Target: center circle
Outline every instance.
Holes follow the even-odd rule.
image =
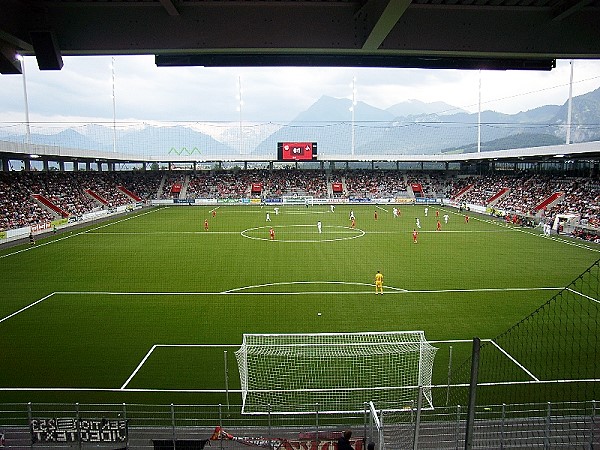
[[[346,226],[322,226],[323,233],[319,233],[318,229],[316,225],[284,225],[280,226],[264,226],[251,228],[241,231],[241,236],[249,239],[266,241],[270,241],[269,231],[272,227],[275,231],[275,237],[274,242],[316,243],[319,242],[331,242],[349,240],[362,237],[367,233],[363,230]],[[288,229],[290,228],[302,228],[305,230],[294,232],[285,232],[285,234],[296,236],[301,233],[312,238],[301,239],[285,237],[282,238],[277,236],[277,230]],[[326,235],[330,236],[337,233],[340,237],[329,238],[322,237]]]

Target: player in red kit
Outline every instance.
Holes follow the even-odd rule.
[[[436,231],[441,231],[441,224],[440,220],[437,220],[437,227]]]
[[[378,213],[376,210],[374,213],[374,220],[378,220]]]
[[[354,229],[356,224],[355,219],[356,218],[352,218],[351,221],[351,228],[353,228]]]
[[[275,240],[275,232],[273,228],[271,227],[269,230],[270,241],[271,240]]]
[[[214,209],[213,208],[212,215],[213,218],[216,217],[216,210]]]
[[[417,244],[418,235],[418,231],[417,233],[416,229],[413,229],[413,243]]]
[[[204,227],[205,231],[208,231],[209,228],[208,219],[205,219],[204,223]]]
[[[465,222],[468,223],[469,223],[469,216],[467,215],[465,215]]]

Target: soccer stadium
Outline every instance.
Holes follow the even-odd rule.
[[[600,449],[600,341],[600,89],[573,96],[537,120],[532,113],[513,118],[461,113],[461,119],[438,115],[367,118],[353,98],[338,102],[351,120],[311,120],[314,108],[292,123],[246,122],[181,121],[148,124],[130,121],[84,122],[0,120],[0,448],[198,449],[259,447],[273,450],[400,449],[491,448]],[[0,41],[18,47],[41,67],[59,63],[60,51],[46,31],[31,31],[32,49],[4,30],[0,19]],[[5,51],[0,61],[3,75],[20,68],[27,102],[24,62],[6,61]],[[154,4],[175,17],[189,4],[164,0]],[[533,61],[496,58],[459,64],[525,64]],[[560,20],[578,12],[560,11]],[[97,6],[101,18],[109,6]]]

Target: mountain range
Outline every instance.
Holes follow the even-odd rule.
[[[327,156],[360,155],[435,154],[447,152],[460,153],[477,151],[478,127],[481,133],[481,150],[486,151],[560,144],[565,142],[566,136],[568,105],[547,105],[512,115],[482,110],[480,128],[477,113],[471,113],[441,102],[429,103],[411,100],[383,109],[361,102],[352,105],[351,100],[324,96],[288,123],[180,123],[165,125],[135,124],[117,124],[113,126],[90,123],[54,131],[36,132],[30,134],[30,143],[110,152],[114,149],[142,156],[198,155],[198,159],[223,158],[250,154],[271,159],[275,156],[278,142],[318,142],[318,154]],[[571,143],[600,140],[600,89],[572,98]],[[10,132],[0,129],[0,140],[24,142],[24,132]]]

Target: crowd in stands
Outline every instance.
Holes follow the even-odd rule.
[[[255,195],[265,198],[300,195],[322,199],[333,198],[332,183],[339,183],[345,188],[336,196],[347,198],[384,198],[407,197],[410,184],[420,184],[426,197],[452,198],[466,188],[471,187],[457,199],[461,204],[472,204],[495,208],[511,215],[516,214],[520,217],[537,217],[549,222],[559,214],[571,214],[577,217],[579,225],[585,228],[600,228],[600,181],[594,178],[577,178],[525,173],[512,174],[500,173],[472,176],[467,176],[442,172],[403,172],[392,170],[342,170],[329,173],[321,170],[267,170],[261,169],[200,172],[161,171],[113,172],[0,172],[0,229],[10,229],[53,220],[59,217],[33,199],[35,193],[43,196],[69,215],[78,215],[106,208],[132,203],[133,199],[117,188],[121,185],[144,200],[175,198],[183,194],[187,198],[248,198],[252,196],[251,186],[258,182],[263,190]],[[563,195],[557,201],[540,212],[535,208],[558,191]],[[507,191],[490,205],[489,200],[503,190]],[[181,185],[181,191],[175,193],[173,185]]]
[[[264,180],[266,189],[266,196],[279,197],[285,195],[305,195],[312,196],[316,198],[328,198],[327,176],[323,171],[311,170],[303,171],[286,169],[284,170],[273,171],[267,174],[267,178]]]
[[[582,226],[600,227],[600,180],[589,178],[576,178],[524,173],[513,175],[491,174],[483,176],[464,177],[455,181],[451,190],[451,196],[457,195],[465,186],[472,186],[467,192],[458,199],[462,203],[469,203],[484,206],[491,206],[488,202],[494,195],[502,190],[507,189],[506,194],[502,196],[492,206],[496,209],[520,215],[541,217],[546,221],[552,222],[557,215],[575,215]],[[554,194],[560,194],[556,202],[539,211],[535,209]]]
[[[61,217],[59,211],[63,211],[69,216],[76,216],[94,211],[132,203],[132,199],[116,187],[123,186],[137,195],[145,199],[156,196],[158,182],[162,179],[150,173],[114,172],[31,172],[23,171],[21,172],[0,173],[0,230],[12,229],[51,221]],[[56,206],[57,211],[51,211],[33,198],[33,195],[40,195]],[[88,191],[92,191],[95,196],[91,195]]]
[[[23,176],[3,173],[0,173],[0,230],[23,227],[35,223],[45,222],[52,219],[53,215],[49,212],[41,207],[30,199],[31,193],[25,185],[16,181],[16,178],[20,178]]]
[[[376,198],[387,197],[394,197],[406,194],[406,183],[404,173],[396,171],[364,170],[354,170],[352,171],[344,171],[341,175],[345,180],[348,197]]]

